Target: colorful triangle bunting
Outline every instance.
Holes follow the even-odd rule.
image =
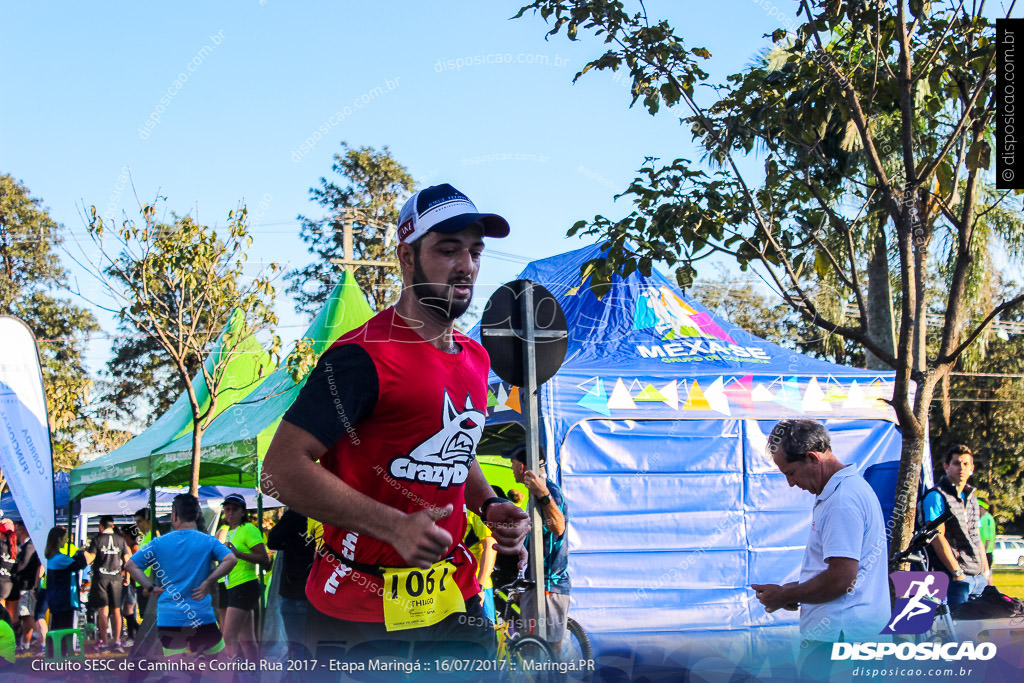
[[[690,390],[689,395],[683,407],[684,410],[710,410],[711,406],[706,398],[697,381],[695,380]]]
[[[728,416],[731,416],[729,404],[724,391],[724,381],[722,377],[718,377],[704,393],[706,399],[709,405],[710,409]]]
[[[604,385],[603,380],[597,378],[593,388],[586,393],[577,403],[581,406],[607,416],[612,415],[607,405],[608,397]]]
[[[607,404],[608,409],[636,409],[636,406],[631,396],[622,379],[620,378],[617,380]]]

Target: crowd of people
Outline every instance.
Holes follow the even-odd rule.
[[[81,551],[70,545],[63,527],[51,529],[42,558],[36,559],[22,524],[0,525],[0,592],[19,627],[19,647],[27,648],[47,608],[52,629],[70,627],[80,604],[77,574],[89,566],[91,579],[86,606],[98,629],[96,648],[121,652],[139,617],[155,597],[159,642],[166,656],[257,657],[256,612],[263,589],[259,570],[270,568],[270,548],[284,551],[285,562],[279,568],[280,614],[288,641],[308,653],[344,645],[351,656],[389,654],[435,656],[438,647],[455,648],[462,656],[495,657],[492,572],[522,566],[531,531],[527,513],[504,491],[495,496],[475,457],[483,431],[490,360],[481,345],[455,329],[454,322],[469,308],[486,238],[506,237],[510,225],[497,214],[483,213],[452,185],[438,185],[416,192],[399,213],[397,255],[404,285],[398,302],[340,338],[323,354],[281,422],[264,459],[260,489],[290,507],[268,536],[247,518],[245,499],[233,494],[223,502],[224,523],[214,536],[204,533],[198,500],[185,493],[174,498],[170,533],[154,535],[148,509],[136,513],[136,535],[115,529],[111,517],[100,518],[100,530]],[[799,609],[801,630],[811,652],[841,639],[877,637],[890,617],[886,538],[879,500],[863,478],[834,454],[826,427],[814,420],[782,420],[770,434],[768,453],[789,484],[814,494],[813,520],[798,582],[750,586],[767,611]],[[968,479],[974,467],[970,450],[960,446],[945,455],[945,474],[923,500],[924,522],[952,512],[930,549],[933,569],[949,574],[951,606],[979,593],[988,582],[990,563],[981,539],[983,518]],[[566,535],[570,514],[559,486],[528,466],[525,445],[506,450],[515,480],[528,490],[542,524],[544,623],[538,623],[539,606],[528,591],[521,606],[526,628],[548,640],[557,654],[565,637],[570,589]]]
[[[4,591],[7,609],[0,620],[0,657],[4,654],[9,630],[12,663],[16,652],[42,653],[47,631],[94,625],[95,636],[86,647],[88,652],[124,653],[132,645],[150,599],[156,600],[156,633],[161,653],[166,657],[225,656],[252,660],[261,655],[256,626],[261,595],[269,582],[264,571],[273,567],[272,551],[283,551],[276,604],[293,657],[309,655],[306,622],[311,611],[305,589],[319,545],[322,549],[322,525],[289,508],[266,533],[250,520],[244,499],[235,493],[224,499],[222,522],[213,534],[205,532],[200,502],[189,494],[179,494],[173,501],[168,532],[155,534],[148,508],[135,512],[136,526],[115,526],[112,516],[100,516],[98,530],[81,549],[71,542],[64,525],[51,528],[41,559],[36,553],[23,522],[0,521],[0,590]],[[479,597],[490,619],[494,618],[493,590],[489,590],[495,555],[493,534],[482,521],[468,521],[462,545],[477,553]]]

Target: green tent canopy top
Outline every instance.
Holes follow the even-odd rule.
[[[283,364],[253,392],[224,411],[205,432],[201,446],[200,485],[225,485],[257,488],[259,484],[259,467],[282,416],[295,400],[305,380],[296,384],[287,368]],[[371,318],[373,313],[352,274],[346,271],[342,279],[332,292],[326,304],[303,336],[312,343],[314,354],[318,357],[341,335],[358,327]],[[153,480],[157,485],[168,486],[187,484],[191,469],[191,435],[187,434],[154,452]]]
[[[117,491],[149,488],[153,482],[153,451],[183,435],[191,442],[193,420],[187,393],[183,391],[169,409],[144,431],[116,450],[82,464],[70,472],[70,497],[74,499]],[[215,413],[220,414],[234,402],[253,391],[274,367],[269,355],[251,334],[233,349],[225,367]],[[243,313],[236,309],[231,315],[228,322],[204,363],[207,372],[212,373],[215,367],[223,361],[226,345],[244,323]],[[205,409],[209,405],[210,395],[201,370],[192,378],[200,408]]]

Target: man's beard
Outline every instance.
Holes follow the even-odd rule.
[[[419,302],[429,311],[434,313],[444,320],[451,322],[463,315],[468,309],[471,302],[471,297],[464,300],[453,300],[453,288],[450,284],[442,285],[430,282],[423,271],[418,256],[414,261],[414,271],[412,289]],[[466,285],[472,289],[472,283],[468,280],[458,280],[451,284]]]

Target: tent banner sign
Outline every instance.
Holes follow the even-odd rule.
[[[635,305],[633,329],[637,331],[649,331],[657,341],[647,344],[635,344],[636,353],[640,358],[660,360],[664,362],[686,362],[696,360],[708,361],[713,360],[753,363],[767,363],[772,357],[760,346],[741,345],[706,312],[699,312],[667,287],[648,287],[642,292]]]

